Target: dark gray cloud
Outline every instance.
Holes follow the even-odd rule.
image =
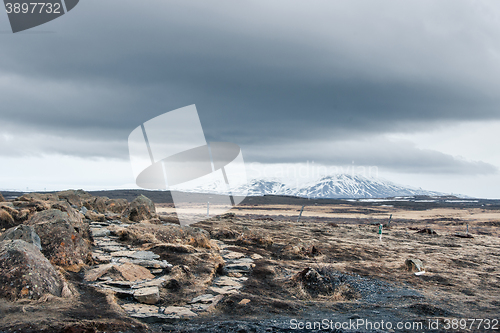
[[[258,147],[287,145],[291,142],[312,143],[326,137],[332,140],[358,139],[395,131],[413,131],[449,122],[500,118],[499,76],[500,30],[495,16],[500,13],[499,5],[458,1],[411,1],[400,4],[388,1],[313,2],[288,1],[240,3],[232,1],[155,1],[141,2],[105,0],[81,2],[70,14],[36,29],[56,33],[38,34],[1,34],[0,65],[0,118],[4,131],[16,136],[23,132],[38,138],[31,149],[11,143],[0,151],[5,154],[31,154],[35,151],[83,156],[109,156],[127,158],[126,137],[137,125],[164,112],[192,104],[197,105],[208,140],[235,142],[249,150],[246,155],[252,160],[262,159]],[[399,150],[390,145],[383,155],[363,155],[368,164],[385,164],[397,169],[444,170],[448,172],[492,172],[491,166],[458,160],[437,152],[414,151],[413,157],[398,158]],[[271,162],[322,160],[323,152],[309,149],[309,155],[271,154],[265,160]]]

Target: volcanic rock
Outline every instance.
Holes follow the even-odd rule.
[[[143,195],[141,195],[134,199],[126,210],[123,213],[123,217],[127,218],[131,221],[138,222],[156,217],[156,212],[154,204],[151,200]]]
[[[66,213],[52,209],[37,213],[30,219],[29,224],[33,226],[36,232],[40,237],[44,255],[55,265],[66,266],[83,263],[86,259],[90,250],[90,242],[84,238],[88,233],[88,226],[79,221],[72,218]]]
[[[43,255],[35,245],[19,240],[5,240],[0,243],[0,296],[12,300],[20,298],[26,298],[37,299],[47,293],[57,296],[61,296],[64,283],[58,273],[47,259]]]
[[[42,249],[41,245],[40,238],[36,233],[33,227],[26,225],[19,225],[9,229],[4,233],[0,237],[0,242],[6,240],[14,240],[18,239],[23,240],[28,243],[35,245],[40,251]]]

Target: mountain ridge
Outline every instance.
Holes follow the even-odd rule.
[[[424,190],[397,184],[390,181],[379,178],[370,178],[357,175],[340,174],[336,175],[325,176],[316,181],[296,186],[286,184],[278,179],[252,179],[247,184],[221,191],[221,185],[197,187],[192,192],[207,193],[231,194],[239,196],[252,196],[275,195],[293,196],[305,198],[324,198],[337,199],[377,198],[383,198],[405,196],[443,196],[448,194],[440,192]]]

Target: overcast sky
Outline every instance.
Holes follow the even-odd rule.
[[[414,187],[481,197],[500,198],[500,154],[498,143],[500,128],[500,3],[493,1],[385,1],[381,0],[251,1],[82,0],[71,12],[53,21],[25,32],[12,34],[6,14],[0,16],[0,189],[116,188],[133,186],[134,182],[128,155],[127,138],[131,131],[142,123],[165,112],[196,103],[207,141],[227,141],[240,144],[246,162],[260,165],[311,162],[328,166],[376,166],[380,177]]]

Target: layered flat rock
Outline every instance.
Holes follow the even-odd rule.
[[[128,262],[148,268],[153,269],[161,269],[170,268],[174,265],[169,264],[167,261],[163,260],[162,261],[156,260],[148,260],[132,259],[128,259],[129,257],[126,258],[122,258],[117,261],[123,263]]]
[[[156,287],[149,287],[136,289],[133,294],[135,299],[139,302],[141,303],[148,304],[156,304],[160,299],[159,291],[158,287],[154,286]]]
[[[164,308],[160,308],[160,313],[162,313],[168,315],[172,315],[180,317],[182,319],[188,319],[193,318],[198,316],[197,314],[186,307],[169,306],[169,307]]]
[[[101,237],[105,237],[110,235],[110,230],[106,228],[91,228],[90,230],[93,237],[96,238]]]
[[[245,257],[245,254],[239,252],[227,251],[222,251],[221,254],[224,259],[228,260],[239,259]]]
[[[160,258],[160,256],[150,251],[142,251],[124,250],[120,250],[111,254],[112,256],[119,257],[126,257],[137,260],[141,260],[146,261],[151,260],[155,260]]]
[[[111,253],[121,251],[127,251],[127,247],[121,246],[111,245],[107,245],[105,246],[101,246],[101,249],[104,251]]]
[[[213,286],[208,288],[211,292],[218,294],[225,295],[230,294],[234,294],[238,293],[238,289],[241,289],[230,286],[218,287]]]
[[[128,316],[148,322],[164,322],[162,323],[175,322],[180,320],[180,316],[164,314],[159,312],[159,307],[151,305],[137,304],[124,304],[120,306],[127,312]]]
[[[241,263],[231,263],[226,265],[225,268],[230,271],[232,271],[246,273],[250,272],[252,268],[253,263],[247,263],[243,262]]]
[[[106,275],[110,275],[114,277],[114,280],[134,281],[145,280],[151,280],[155,278],[148,269],[141,266],[129,263],[121,264],[109,263],[111,264],[103,264],[98,267],[93,269],[86,272],[85,276],[85,280],[91,282],[95,281],[101,278]]]
[[[189,303],[189,307],[192,311],[201,312],[209,311],[212,309],[223,299],[224,295],[220,294],[218,295],[208,294],[204,294],[194,298]]]
[[[216,279],[215,279],[213,284],[219,287],[230,286],[235,288],[238,289],[242,288],[242,282],[246,281],[248,279],[245,277],[239,277],[241,278],[233,277],[223,276]]]
[[[131,281],[146,280],[150,280],[155,278],[148,269],[141,266],[129,263],[127,263],[120,265],[115,265],[115,269],[119,271],[125,280]]]

